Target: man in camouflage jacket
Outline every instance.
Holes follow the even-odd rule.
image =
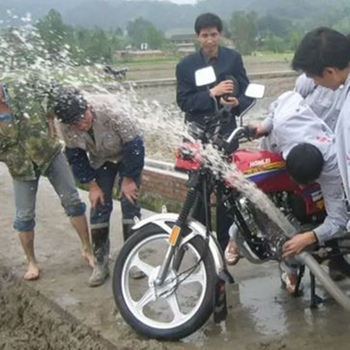
[[[24,276],[25,280],[36,280],[40,274],[39,266],[35,256],[34,247],[35,205],[39,179],[40,175],[46,175],[60,198],[61,203],[73,226],[76,230],[81,240],[83,258],[93,265],[93,260],[85,211],[85,205],[80,199],[75,184],[74,179],[61,151],[61,145],[50,133],[49,123],[46,116],[44,96],[27,83],[17,83],[10,85],[10,95],[4,86],[0,84],[0,160],[6,164],[13,179],[16,209],[16,215],[14,227],[18,232],[21,243],[28,261],[28,268]]]

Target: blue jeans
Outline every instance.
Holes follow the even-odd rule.
[[[79,216],[84,214],[87,206],[81,201],[76,186],[75,181],[68,164],[63,154],[59,152],[52,162],[46,174],[55,191],[59,197],[66,214],[71,217]],[[39,174],[36,180],[24,181],[13,179],[16,210],[16,217],[14,223],[14,228],[21,232],[33,230],[35,226],[35,213],[36,197],[40,176]]]
[[[116,178],[120,170],[120,164],[116,164],[111,162],[107,162],[96,171],[96,176],[95,180],[103,192],[104,194],[105,205],[98,203],[95,209],[91,209],[90,218],[91,228],[101,228],[109,226],[110,216],[113,209],[113,201],[112,194]],[[137,201],[135,204],[130,203],[124,195],[121,198],[121,205],[123,220],[123,224],[129,224],[134,222],[134,217],[140,217],[140,207]],[[140,179],[136,179],[137,186],[140,183]]]

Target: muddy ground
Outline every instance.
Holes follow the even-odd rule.
[[[29,286],[25,285],[13,275],[10,269],[2,267],[0,271],[0,350],[45,350],[49,349],[56,350],[106,350],[115,348],[109,342],[101,338],[98,333],[77,321],[73,316],[62,310],[40,293],[35,291]]]
[[[0,350],[35,349],[157,349],[186,350],[190,349],[253,350],[315,350],[348,350],[350,341],[349,314],[345,312],[332,300],[326,296],[326,303],[317,310],[309,310],[309,299],[308,278],[304,279],[305,291],[303,298],[293,299],[280,288],[278,269],[275,264],[265,264],[261,266],[254,266],[242,260],[236,267],[230,269],[237,282],[227,288],[229,315],[225,326],[216,326],[211,318],[200,331],[183,341],[174,343],[163,343],[142,338],[126,325],[115,308],[111,288],[111,279],[101,287],[92,289],[87,286],[87,280],[91,272],[90,268],[81,260],[78,240],[62,211],[58,200],[46,179],[42,179],[38,197],[37,212],[36,249],[42,269],[42,278],[35,282],[3,282],[3,277],[0,289]],[[12,227],[14,208],[11,180],[5,167],[0,165],[0,210],[1,214],[0,247],[0,269],[3,276],[4,266],[9,267],[19,280],[25,270],[25,260],[16,235]],[[122,242],[121,237],[119,204],[116,204],[112,225],[112,233],[111,268]],[[350,291],[350,286],[346,283],[343,287]],[[318,292],[323,295],[322,289],[318,287]],[[86,192],[81,195],[87,200]]]

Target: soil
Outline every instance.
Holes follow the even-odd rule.
[[[10,272],[3,268],[0,272],[0,350],[45,350],[49,349],[56,350],[106,350],[114,348],[110,343],[100,338],[96,332],[84,325],[78,322],[75,318],[56,306],[39,293],[35,292],[30,288],[22,283]]]

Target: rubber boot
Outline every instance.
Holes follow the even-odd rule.
[[[132,229],[132,228],[134,225],[135,224],[133,220],[129,220],[125,219],[124,221],[123,219],[123,234],[124,242],[133,234]],[[130,271],[129,273],[131,278],[136,280],[139,279],[146,277],[145,273],[137,268],[135,267],[133,267]]]
[[[135,224],[133,220],[123,220],[123,234],[124,242],[131,236],[133,232],[132,233],[132,228]]]
[[[103,284],[109,275],[109,271],[108,264],[110,247],[109,234],[109,227],[105,227],[103,228],[97,228],[91,230],[92,245],[93,252],[95,259],[95,264],[92,275],[90,277],[88,282],[90,287],[95,287]]]

